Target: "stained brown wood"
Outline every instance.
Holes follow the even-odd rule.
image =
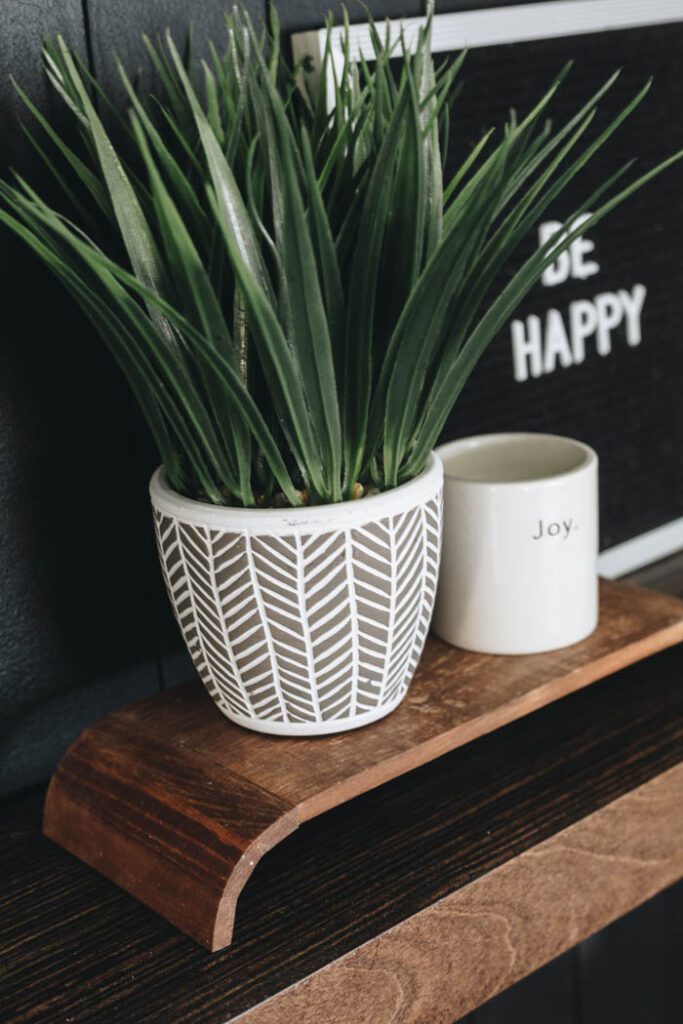
[[[230,943],[236,899],[260,856],[291,832],[299,823],[291,806],[229,770],[217,770],[214,761],[129,728],[114,714],[89,730],[71,747],[51,785],[46,802],[43,831],[211,950]]]
[[[683,601],[623,583],[602,583],[600,627],[587,642],[551,654],[506,658],[462,652],[430,638],[417,675],[404,704],[388,718],[360,731],[317,740],[283,739],[248,732],[227,722],[197,683],[123,708],[86,731],[65,756],[49,787],[44,816],[44,833],[116,882],[209,949],[218,950],[230,942],[238,894],[258,860],[298,824],[536,710],[630,664],[683,640]]]
[[[683,767],[682,763],[556,835],[342,957],[300,983],[237,1018],[238,1024],[320,1024],[418,1024],[455,1021],[504,989],[683,876]]]
[[[363,963],[368,1000],[354,1024],[380,1024],[387,992],[395,1007],[400,986],[421,997],[429,1024],[451,1024],[458,1010],[516,980],[515,970],[488,977],[491,961],[481,936],[504,945],[494,927],[499,910],[513,926],[519,969],[530,969],[556,949],[563,922],[571,921],[570,937],[577,941],[646,899],[680,870],[668,857],[668,821],[676,833],[677,812],[661,790],[643,787],[683,763],[683,644],[645,660],[303,824],[262,860],[242,896],[232,947],[212,955],[114,884],[39,835],[40,792],[0,805],[3,839],[0,845],[0,1020],[11,1024],[225,1024],[260,1006],[272,1012],[281,993],[278,1024],[325,1019],[320,1008],[330,1006],[322,983],[303,988],[306,978],[325,980],[338,992],[338,978],[324,969],[389,932],[398,952],[397,930],[405,924],[393,975],[388,957],[374,973],[371,957]],[[524,886],[517,890],[519,901],[504,902],[507,889],[498,870],[518,859],[543,871],[545,859],[526,855],[590,816],[602,834],[559,895],[550,878],[530,885],[535,906],[524,906]],[[410,922],[476,881],[482,919],[454,949],[448,930],[440,932],[445,944],[432,943]],[[637,791],[628,851],[613,808],[632,791]],[[437,959],[455,965],[453,975],[439,974],[431,991],[429,977]],[[364,976],[360,970],[342,997],[352,1006]],[[635,839],[641,833],[649,840],[634,862]],[[608,852],[609,878],[593,869]],[[312,1002],[288,1001],[300,985]],[[400,1003],[402,1014],[411,1008],[407,998]],[[672,987],[670,1006],[679,1006]]]

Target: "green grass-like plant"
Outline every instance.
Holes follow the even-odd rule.
[[[68,145],[17,86],[41,133],[24,128],[58,185],[64,202],[56,210],[21,177],[0,185],[0,219],[25,240],[70,291],[102,336],[132,387],[156,441],[170,484],[180,493],[219,505],[259,506],[331,503],[396,486],[420,474],[454,404],[482,353],[542,273],[575,240],[683,154],[679,153],[628,184],[615,187],[631,163],[603,182],[544,245],[524,260],[513,257],[555,200],[642,101],[650,83],[589,142],[584,136],[616,74],[559,130],[547,121],[547,109],[568,68],[522,120],[512,114],[497,139],[488,131],[447,182],[443,170],[450,111],[463,58],[435,69],[430,52],[430,17],[410,53],[401,36],[392,43],[373,25],[374,60],[351,62],[347,25],[344,68],[335,78],[329,38],[315,94],[301,83],[303,68],[291,68],[280,52],[278,24],[259,33],[238,8],[228,16],[225,46],[197,66],[190,53],[181,57],[171,37],[146,45],[159,84],[154,97],[136,90],[122,66],[119,70],[130,104],[124,116],[60,37],[44,46],[45,71],[72,116],[79,141]],[[501,292],[493,290],[504,269],[509,276]],[[588,211],[591,217],[573,229],[577,217]]]

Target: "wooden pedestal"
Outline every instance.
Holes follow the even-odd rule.
[[[521,657],[484,656],[461,651],[429,637],[417,675],[403,704],[389,717],[358,731],[317,739],[289,739],[248,732],[224,719],[198,681],[120,709],[85,731],[67,752],[50,783],[44,813],[44,833],[142,901],[207,948],[217,951],[230,943],[237,899],[259,858],[304,821],[665,648],[683,640],[683,601],[616,581],[602,583],[601,620],[597,632],[582,644],[547,654]]]

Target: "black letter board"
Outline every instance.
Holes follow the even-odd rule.
[[[457,403],[444,432],[444,440],[483,432],[522,430],[545,431],[577,437],[595,447],[601,459],[601,540],[603,549],[616,548],[603,562],[604,571],[615,575],[683,546],[683,315],[683,167],[676,164],[573,246],[572,252],[544,276],[484,356]],[[461,74],[462,91],[454,104],[447,166],[463,159],[488,126],[502,126],[512,106],[521,116],[533,106],[569,59],[575,62],[551,106],[553,122],[563,124],[617,67],[623,69],[618,82],[603,100],[591,131],[597,133],[654,74],[652,92],[546,216],[545,222],[563,221],[597,185],[632,156],[638,157],[634,175],[683,147],[683,4],[678,0],[557,0],[435,16],[432,43],[437,59],[448,60],[466,45],[470,51]],[[294,39],[294,52],[319,57],[321,33],[306,33]],[[352,51],[368,54],[366,25],[352,26]],[[403,25],[408,38],[419,20],[407,18]],[[539,241],[537,233],[519,259]]]

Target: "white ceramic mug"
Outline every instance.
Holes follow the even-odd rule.
[[[451,442],[436,450],[444,465],[444,504],[442,557],[433,628],[441,639],[469,650],[495,654],[528,654],[552,650],[581,641],[595,629],[598,619],[598,457],[592,449],[579,441],[547,434],[513,433],[484,435]]]

